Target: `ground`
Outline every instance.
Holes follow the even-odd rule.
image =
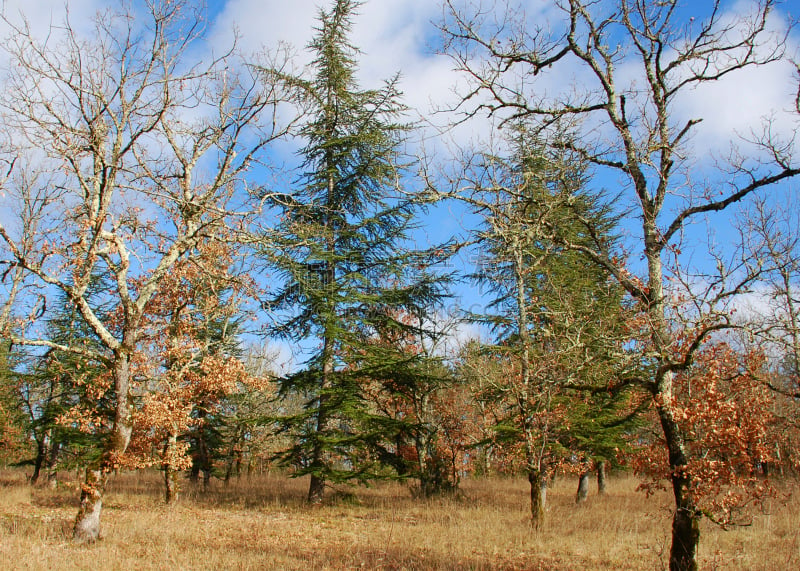
[[[461,496],[424,501],[412,497],[406,484],[387,483],[368,488],[343,489],[319,509],[303,505],[306,480],[291,480],[277,473],[243,477],[226,485],[214,480],[206,493],[183,481],[183,495],[175,507],[164,506],[159,474],[142,472],[114,476],[102,515],[102,540],[91,546],[74,545],[70,539],[71,524],[77,509],[77,479],[53,489],[26,486],[23,471],[0,471],[0,569],[132,569],[143,570],[296,569],[305,571],[328,569],[516,569],[520,570],[657,569],[666,568],[670,521],[669,497],[664,494],[646,498],[632,477],[612,477],[606,497],[591,496],[583,506],[573,504],[577,480],[561,477],[549,492],[548,524],[543,531],[532,531],[527,519],[528,482],[522,479],[480,479],[464,481]],[[800,566],[800,500],[782,499],[754,517],[752,526],[724,531],[706,522],[702,529],[700,560],[703,569],[791,569]]]

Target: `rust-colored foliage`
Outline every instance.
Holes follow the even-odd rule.
[[[764,466],[775,461],[776,418],[772,412],[774,397],[759,379],[757,374],[764,372],[765,356],[757,352],[739,352],[725,342],[709,343],[697,352],[693,364],[675,377],[674,397],[671,402],[662,404],[671,407],[685,437],[685,446],[688,462],[683,471],[691,481],[688,490],[699,510],[714,521],[723,524],[741,523],[745,517],[744,509],[776,493],[765,474]],[[660,436],[637,450],[631,459],[634,470],[650,478],[639,487],[650,493],[657,488],[662,488],[671,475],[664,440]]]

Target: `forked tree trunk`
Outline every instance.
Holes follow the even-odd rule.
[[[528,477],[530,485],[530,496],[531,524],[534,529],[542,529],[545,523],[546,483],[546,479],[541,469],[531,469],[528,473]]]
[[[579,478],[579,482],[575,500],[576,504],[584,503],[587,499],[589,490],[589,477],[590,473],[587,469],[581,472]]]
[[[114,423],[103,453],[100,458],[86,469],[85,481],[82,487],[79,509],[73,531],[73,539],[80,543],[91,543],[100,538],[100,518],[104,493],[109,473],[119,467],[119,459],[125,452],[129,444],[132,431],[132,407],[129,397],[130,363],[128,353],[118,350],[115,355],[113,375],[115,387],[116,401]]]
[[[33,472],[29,480],[30,485],[35,486],[38,482],[41,472],[41,470],[44,465],[47,455],[47,447],[45,439],[37,443],[37,451],[34,463]]]
[[[606,461],[599,461],[597,464],[597,477],[598,495],[604,495],[606,492]]]

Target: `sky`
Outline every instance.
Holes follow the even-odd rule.
[[[375,87],[398,72],[405,103],[412,108],[411,118],[424,118],[416,149],[424,148],[443,162],[447,161],[453,148],[476,139],[487,139],[491,133],[490,122],[480,118],[464,124],[442,137],[437,135],[453,119],[452,115],[434,111],[448,108],[458,100],[456,92],[464,90],[464,78],[454,71],[452,60],[437,51],[442,39],[434,23],[441,21],[443,10],[438,0],[369,0],[360,7],[351,40],[361,50],[359,78],[364,87]],[[676,113],[685,118],[703,117],[688,151],[697,155],[699,164],[708,164],[725,156],[733,140],[758,132],[765,116],[774,117],[773,129],[789,138],[798,127],[797,117],[790,110],[797,88],[797,70],[786,62],[759,68],[751,68],[689,92],[677,102]],[[206,12],[208,19],[207,41],[200,49],[215,54],[227,50],[236,35],[238,48],[245,54],[291,46],[297,67],[307,64],[310,57],[305,48],[312,36],[320,0],[209,0]],[[87,24],[97,11],[118,4],[109,0],[0,0],[0,8],[10,20],[18,19],[20,13],[26,15],[35,31],[44,35],[51,24],[62,22],[67,5],[70,21],[79,29],[89,30]],[[428,217],[418,241],[438,242],[465,232],[472,220],[460,209],[451,205],[438,210]],[[579,69],[566,67],[540,81],[543,96],[563,93],[582,78]],[[527,21],[551,25],[557,13],[551,0],[524,0]],[[465,305],[480,303],[479,294],[465,286],[456,289],[456,302]],[[701,3],[688,0],[682,14],[687,26],[702,18],[697,8]],[[770,26],[777,34],[786,28],[786,4],[770,18]],[[747,11],[749,0],[722,2],[725,13],[730,16]],[[636,77],[622,65],[619,76],[635,87]],[[789,51],[800,57],[797,33],[789,38]],[[464,337],[475,334],[474,328],[464,326],[456,335]],[[716,228],[722,241],[727,239],[724,222]],[[457,263],[467,267],[475,261],[467,256]],[[615,180],[602,180],[603,185],[613,188]],[[0,32],[6,36],[7,28],[0,24]],[[4,56],[0,55],[0,65],[5,65]]]

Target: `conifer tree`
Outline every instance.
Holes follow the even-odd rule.
[[[395,365],[409,356],[373,342],[388,332],[416,326],[402,321],[398,315],[412,314],[419,325],[442,294],[441,284],[426,268],[433,253],[407,249],[415,208],[414,202],[396,191],[403,172],[400,149],[409,128],[401,122],[405,108],[400,101],[396,76],[378,89],[361,89],[356,80],[358,50],[347,41],[358,1],[337,0],[329,11],[320,10],[317,32],[309,47],[314,54],[312,79],[286,79],[294,86],[309,118],[303,127],[302,172],[292,190],[280,200],[283,214],[273,255],[285,281],[269,303],[277,316],[272,333],[300,343],[315,339],[316,345],[302,369],[281,379],[281,394],[302,394],[308,399],[303,412],[284,418],[284,428],[295,435],[295,443],[283,457],[298,466],[297,475],[310,475],[309,503],[321,503],[327,482],[373,479],[382,469],[371,446],[383,437],[385,424],[363,397],[363,380],[389,375]]]
[[[28,351],[20,352],[15,372],[18,406],[25,418],[26,430],[35,446],[34,456],[30,462],[34,468],[29,482],[37,484],[43,468],[47,469],[48,482],[54,481],[59,466],[72,467],[82,465],[98,456],[102,445],[98,430],[109,425],[113,416],[113,405],[101,379],[109,374],[107,359],[93,358],[50,347],[45,353]],[[66,295],[58,293],[56,297],[57,308],[46,324],[47,339],[60,346],[81,345],[102,354],[100,340]],[[108,286],[97,275],[90,283],[87,297],[98,314],[106,315],[113,310],[103,303],[104,293]],[[75,422],[79,416],[92,420],[85,422]]]
[[[623,324],[623,294],[606,273],[580,254],[560,248],[548,233],[554,227],[574,242],[603,243],[613,248],[614,221],[600,197],[584,191],[580,161],[568,161],[547,152],[525,125],[516,125],[512,131],[510,159],[487,155],[468,199],[486,222],[477,237],[484,249],[486,262],[474,278],[490,287],[493,295],[485,314],[472,317],[490,325],[496,334],[496,345],[486,348],[503,365],[505,374],[487,385],[483,398],[504,400],[506,409],[497,430],[509,444],[520,446],[531,488],[531,515],[535,527],[543,523],[546,479],[556,465],[575,455],[591,457],[590,434],[576,434],[575,427],[592,425],[588,417],[594,416],[598,398],[579,397],[581,406],[574,406],[578,394],[575,389],[606,389],[620,365]]]

